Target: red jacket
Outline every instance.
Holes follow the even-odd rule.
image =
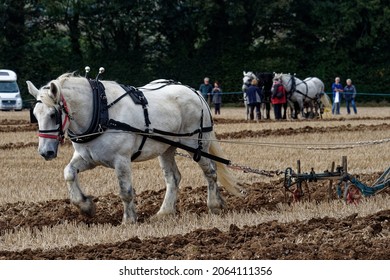
[[[287,102],[286,91],[283,85],[281,84],[277,85],[274,85],[278,87],[277,88],[274,94],[272,94],[271,101],[272,104],[283,104]]]

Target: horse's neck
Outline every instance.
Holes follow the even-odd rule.
[[[293,83],[292,78],[294,78],[290,75],[283,75],[281,81],[282,79],[283,86],[285,87],[286,91],[290,91],[292,87],[292,81]]]
[[[70,123],[70,129],[75,133],[81,133],[85,131],[89,126],[92,119],[93,103],[92,94],[92,90],[88,82],[84,83],[80,83],[77,80],[77,85],[73,85],[72,87],[68,87],[64,86],[62,92],[63,96],[68,108],[69,113],[72,119]]]
[[[287,91],[290,91],[292,88],[294,84],[295,88],[296,86],[301,84],[305,82],[301,80],[292,75],[284,75],[282,79],[283,81],[283,83]]]

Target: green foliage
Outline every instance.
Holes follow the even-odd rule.
[[[214,0],[210,1],[188,0],[173,1],[153,0],[138,1],[132,0],[75,0],[63,1],[41,0],[0,0],[0,67],[16,70],[21,80],[21,88],[25,91],[24,81],[30,79],[39,86],[65,72],[76,71],[83,75],[84,66],[89,65],[94,76],[101,65],[106,68],[105,79],[111,79],[138,86],[158,78],[176,79],[197,89],[205,76],[221,82],[224,92],[241,91],[242,71],[291,72],[302,78],[316,76],[323,80],[328,90],[336,75],[344,81],[350,77],[360,92],[388,92],[390,79],[389,55],[390,35],[390,0],[347,1],[331,0],[318,1],[310,0],[277,0],[273,1],[255,0]]]

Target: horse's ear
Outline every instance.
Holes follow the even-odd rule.
[[[244,76],[247,75],[247,74],[244,70],[243,73]]]
[[[52,98],[55,102],[58,102],[60,95],[60,85],[57,80],[56,82],[55,80],[50,82],[50,94]]]
[[[32,82],[28,81],[26,81],[28,88],[29,93],[35,97],[36,100],[38,95],[39,94],[39,90],[34,86]]]

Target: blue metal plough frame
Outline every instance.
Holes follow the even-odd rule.
[[[378,178],[372,186],[368,186],[360,181],[358,179],[347,172],[347,159],[344,155],[342,158],[342,164],[335,169],[333,161],[331,171],[326,170],[322,173],[315,173],[313,169],[308,173],[301,173],[300,161],[297,162],[297,173],[290,167],[285,170],[284,186],[285,190],[291,192],[293,196],[293,201],[299,201],[304,195],[302,183],[308,184],[308,182],[316,182],[320,180],[329,180],[329,197],[331,196],[332,182],[333,180],[337,180],[336,190],[339,198],[344,198],[345,201],[349,203],[356,203],[361,196],[368,197],[376,194],[390,186],[390,167]],[[344,183],[344,187],[342,187],[342,183]]]

